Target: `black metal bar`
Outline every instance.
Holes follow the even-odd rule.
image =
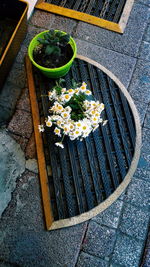
[[[126,159],[128,163],[128,167],[129,167],[132,159],[132,155],[130,150],[128,144],[126,136],[125,130],[123,126],[123,123],[120,112],[120,107],[119,109],[118,102],[116,96],[116,91],[114,89],[115,85],[113,81],[109,78],[107,76],[108,85],[110,89],[110,93],[112,98],[114,108],[116,113],[116,117],[118,122],[118,127],[120,131],[121,135],[122,142],[123,144],[126,157]]]
[[[113,181],[114,187],[116,189],[119,184],[119,179],[118,179],[116,171],[114,165],[112,154],[111,147],[108,134],[107,135],[106,127],[101,127],[103,137],[105,146],[106,152],[108,158],[109,166],[110,168]],[[95,78],[96,74],[95,69],[91,64],[88,64],[89,75],[91,80],[92,86],[94,89],[94,94],[97,99],[99,99],[100,94],[98,93],[97,86]],[[108,122],[109,124],[109,121]]]
[[[110,129],[111,132],[114,145],[117,157],[119,166],[122,179],[125,177],[126,173],[125,163],[123,158],[123,154],[121,153],[121,149],[118,138],[115,126],[114,121],[112,114],[112,112],[109,104],[107,92],[107,86],[106,82],[104,78],[104,74],[100,71],[96,69],[99,81],[99,86],[100,84],[101,91],[104,101],[106,109],[106,111],[109,123]]]

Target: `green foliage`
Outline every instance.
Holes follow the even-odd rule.
[[[70,38],[70,36],[69,34],[65,34],[60,31],[50,30],[50,31],[44,34],[44,39],[42,38],[38,38],[39,43],[42,44],[45,50],[45,55],[54,55],[58,57],[61,55],[61,48],[66,46],[69,42]]]

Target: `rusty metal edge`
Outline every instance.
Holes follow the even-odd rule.
[[[40,125],[40,119],[38,106],[34,81],[32,68],[32,64],[28,56],[26,56],[25,59],[26,68],[28,84],[30,99],[33,122],[35,137],[37,153],[39,171],[39,175],[41,187],[42,198],[46,224],[46,228],[49,229],[51,226],[54,220],[51,205],[49,187],[48,182],[48,178],[44,153],[43,143],[41,134],[38,129],[38,125]]]

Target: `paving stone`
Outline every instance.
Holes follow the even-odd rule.
[[[146,168],[150,169],[150,129],[143,128],[142,143],[142,147],[141,149],[142,155],[145,161],[145,168]]]
[[[150,101],[150,62],[146,62],[142,60],[138,60],[137,63],[131,82],[129,89],[129,91],[134,100],[137,100],[142,102],[143,103],[149,103]]]
[[[59,15],[55,16],[55,20],[54,20],[52,25],[52,29],[56,29],[61,30],[70,34],[72,34],[73,31],[77,24],[77,21],[72,19],[61,16],[57,16]]]
[[[3,130],[0,130],[0,178],[1,176],[0,183],[0,204],[1,202],[0,209],[0,217],[3,212],[7,206],[11,199],[11,194],[15,188],[17,178],[24,172],[25,168],[25,161],[24,154],[21,149],[19,145]]]
[[[13,64],[8,76],[7,81],[11,82],[15,85],[21,88],[25,88],[26,80],[26,73],[25,69],[24,64],[19,64],[21,63],[14,62],[14,64]]]
[[[94,216],[93,221],[97,222],[99,224],[105,225],[109,227],[117,228],[118,224],[121,211],[123,203],[122,201],[118,200],[115,202],[104,211],[95,217]]]
[[[150,266],[150,231],[149,231],[145,247],[144,256],[143,255],[142,265],[143,267],[147,267]]]
[[[27,158],[28,158],[32,159],[37,157],[36,154],[36,147],[34,133],[32,133],[32,134],[27,145],[25,154]]]
[[[21,89],[17,86],[10,82],[6,82],[4,85],[3,89],[0,92],[0,105],[6,108],[13,110],[15,109],[16,103],[21,93]]]
[[[134,177],[140,179],[144,180],[149,181],[150,173],[150,166],[147,160],[146,158],[145,160],[145,151],[141,153],[141,156],[139,161],[138,164],[137,168],[134,174]]]
[[[137,109],[140,121],[140,124],[143,125],[144,121],[147,111],[148,104],[144,102],[140,102],[142,101],[139,99],[138,100],[134,100],[134,103]]]
[[[126,196],[124,200],[138,207],[139,207],[149,210],[150,206],[150,182],[141,180],[139,179],[132,179],[131,183],[129,184]]]
[[[150,103],[149,106],[148,106],[145,118],[144,122],[144,126],[145,128],[149,128],[150,130]]]
[[[141,44],[138,56],[138,58],[143,59],[149,61],[150,61],[150,43],[145,41],[144,40]]]
[[[21,96],[18,102],[17,103],[17,109],[25,110],[26,111],[30,112],[31,110],[30,104],[29,93],[27,88],[26,88],[24,89],[23,90]]]
[[[30,266],[35,267],[39,266],[42,267],[55,267],[60,266],[73,267],[77,260],[83,236],[86,229],[86,223],[77,225],[76,226],[53,231],[45,231],[44,219],[41,200],[41,194],[39,186],[38,177],[34,174],[26,172],[26,177],[22,176],[22,180],[16,190],[14,200],[17,203],[15,198],[18,194],[22,205],[17,208],[15,204],[12,208],[11,204],[3,216],[3,217],[0,223],[0,231],[3,241],[1,244],[1,249],[0,254],[2,259],[13,264],[17,264],[24,267]]]
[[[95,257],[86,253],[82,252],[81,251],[80,257],[79,255],[78,261],[76,265],[76,267],[93,267],[91,266],[96,267],[108,267],[109,265],[109,263],[97,257]]]
[[[130,236],[138,239],[145,240],[148,229],[149,218],[150,216],[149,212],[143,211],[129,204],[126,204],[124,207],[122,217],[120,221],[119,229],[124,233]]]
[[[32,120],[30,113],[29,113],[25,111],[20,110],[16,110],[16,111],[13,117],[8,126],[8,130],[12,132],[13,133],[18,134],[24,137],[29,138],[30,138],[32,131],[33,131]]]
[[[112,258],[112,264],[120,264],[121,266],[128,267],[138,267],[140,262],[141,252],[142,254],[143,245],[142,241],[140,241],[125,235],[120,233],[117,238],[117,242],[116,242]]]
[[[147,42],[150,42],[150,22],[147,26],[145,33],[143,37],[143,40]]]
[[[148,22],[148,18],[149,8],[146,6],[136,3],[134,3],[128,22],[125,30],[123,34],[120,34],[97,27],[86,23],[80,22],[76,30],[75,36],[79,39],[85,40],[94,44],[98,44],[99,46],[104,47],[108,49],[116,51],[123,54],[136,57],[137,55],[144,31]]]
[[[15,267],[15,266],[9,263],[4,262],[0,262],[0,267]],[[18,267],[17,265],[16,267]]]
[[[148,6],[150,6],[150,0],[139,0],[139,2],[144,4]]]
[[[13,114],[13,110],[6,107],[0,105],[0,126],[5,125],[8,123]]]
[[[35,10],[29,22],[30,23],[36,26],[44,28],[50,29],[55,18],[55,15],[49,12],[42,11],[44,12],[37,10]]]
[[[37,160],[35,159],[28,159],[26,162],[26,168],[30,171],[36,173],[38,173],[38,167]]]
[[[115,76],[119,78],[119,79],[124,85],[127,88],[131,79],[132,73],[134,69],[136,63],[136,59],[135,58],[124,55],[98,46],[85,41],[79,40],[80,39],[75,39],[77,44],[78,50],[78,54],[80,54],[94,60],[102,65],[112,72]]]
[[[9,135],[14,139],[15,139],[16,142],[20,145],[22,150],[25,151],[26,145],[27,147],[28,139],[18,135],[13,134],[8,132]]]
[[[116,237],[116,233],[114,229],[112,229],[102,226],[98,225],[96,222],[92,221],[91,221],[88,228],[86,236],[84,240],[83,247],[82,247],[84,252],[89,253],[92,255],[99,257],[107,257],[111,254],[113,250],[114,244]]]

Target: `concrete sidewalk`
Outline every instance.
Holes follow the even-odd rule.
[[[23,267],[104,267],[108,266],[117,267],[146,267],[150,266],[150,241],[148,241],[148,231],[150,215],[150,17],[150,0],[136,0],[133,7],[127,26],[123,35],[106,30],[92,25],[49,13],[35,10],[29,22],[27,36],[23,43],[0,95],[0,212],[1,216],[0,225],[0,267],[18,266]],[[138,167],[130,184],[120,198],[101,214],[87,222],[69,228],[47,232],[45,229],[43,213],[41,202],[41,195],[38,177],[38,171],[29,96],[28,92],[24,62],[24,57],[27,52],[28,44],[35,34],[49,28],[56,28],[71,33],[77,43],[78,53],[88,57],[100,63],[116,75],[129,91],[139,112],[141,121],[143,138],[140,161]]]

